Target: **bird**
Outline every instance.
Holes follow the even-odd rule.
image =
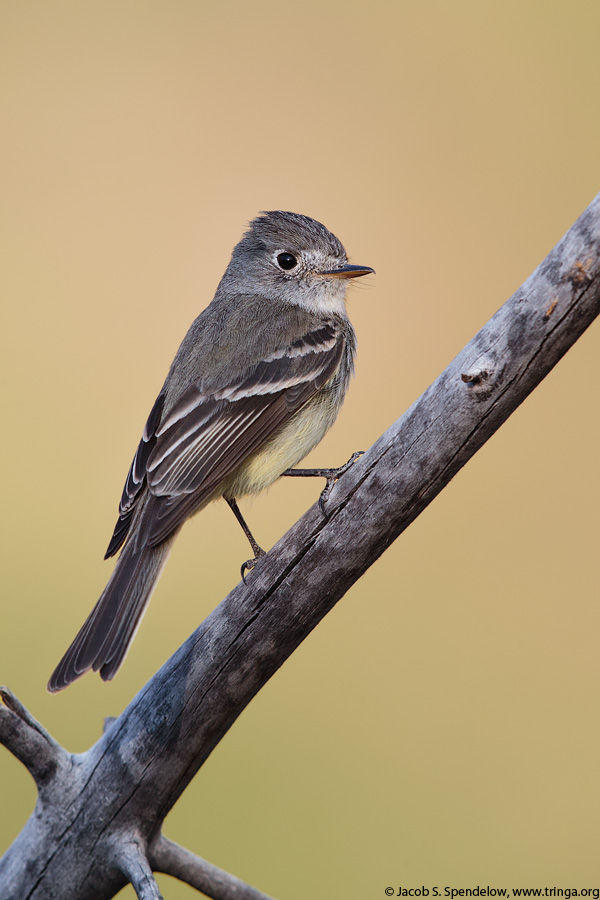
[[[187,519],[221,496],[228,502],[251,544],[255,556],[241,567],[243,576],[263,553],[240,513],[236,498],[264,490],[282,475],[324,475],[328,480],[324,495],[345,468],[316,470],[293,469],[321,440],[338,415],[353,372],[357,340],[345,308],[348,280],[375,273],[371,267],[350,264],[341,241],[315,218],[275,209],[256,216],[237,245],[212,301],[193,322],[181,344],[150,413],[126,479],[119,506],[119,516],[104,559],[121,552],[103,593],[48,681],[49,692],[60,691],[91,669],[106,681],[113,678],[126,656],[176,536]]]

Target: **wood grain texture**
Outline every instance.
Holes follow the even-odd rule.
[[[122,849],[131,844],[156,866],[170,864],[185,881],[186,865],[199,886],[202,860],[182,850],[167,853],[160,834],[161,822],[204,761],[251,699],[348,589],[419,514],[546,375],[600,312],[600,194],[515,295],[499,310],[428,389],[343,476],[333,489],[324,518],[315,504],[257,565],[245,585],[240,583],[149,682],[90,750],[57,767],[52,778],[44,780],[34,814],[0,863],[0,899],[104,900],[113,896],[131,877],[132,858]],[[238,882],[220,888],[217,877],[207,895],[216,898],[261,898],[261,893]],[[8,716],[0,716],[0,740],[14,750],[19,742],[10,737]],[[138,867],[142,896],[154,896],[146,871]],[[26,765],[32,753],[25,748],[19,756]],[[394,371],[384,375],[393,386]]]

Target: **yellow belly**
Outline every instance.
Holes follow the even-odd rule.
[[[222,492],[224,496],[231,498],[258,492],[272,484],[286,469],[294,467],[301,460],[319,443],[336,418],[338,409],[329,396],[320,394],[302,407],[279,432],[258,451],[248,458],[228,479]]]

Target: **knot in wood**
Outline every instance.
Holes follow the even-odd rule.
[[[489,367],[476,366],[461,374],[461,380],[468,385],[479,385],[488,380],[492,374]]]

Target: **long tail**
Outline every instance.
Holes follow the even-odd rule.
[[[175,535],[155,547],[140,546],[134,541],[124,547],[106,587],[97,603],[49,680],[48,691],[55,692],[63,689],[90,669],[99,671],[103,681],[112,679],[123,661],[138,628],[160,574],[169,554]]]

